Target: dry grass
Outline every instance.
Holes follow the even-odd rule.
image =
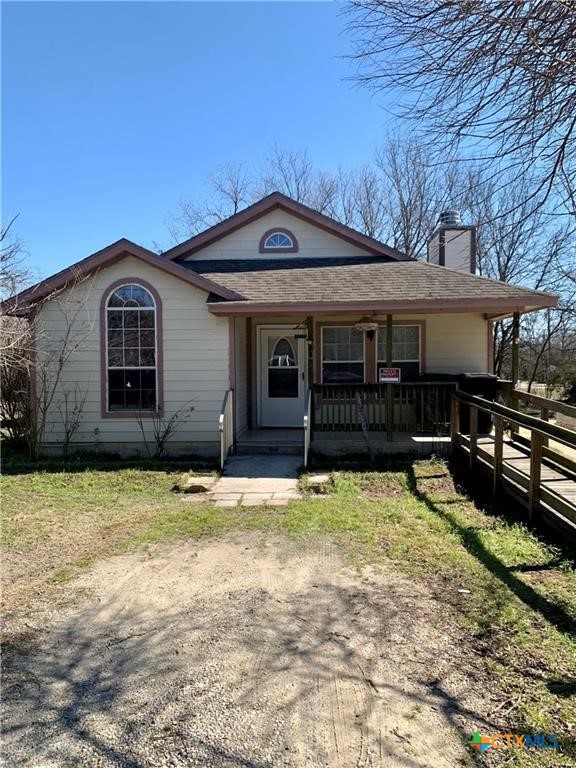
[[[576,756],[576,577],[571,562],[520,524],[485,512],[459,491],[444,463],[430,461],[407,463],[390,472],[347,471],[335,473],[329,496],[310,495],[283,508],[243,508],[219,509],[208,503],[192,503],[184,497],[170,492],[176,473],[127,469],[115,471],[47,472],[2,477],[3,499],[4,599],[17,611],[37,593],[66,588],[63,584],[96,558],[158,540],[220,534],[231,530],[252,529],[270,531],[306,540],[315,534],[330,535],[357,564],[391,562],[414,579],[423,581],[438,601],[447,606],[466,634],[477,668],[474,675],[499,687],[503,707],[499,715],[503,727],[523,731],[561,734],[564,753],[517,752],[507,766],[571,766]]]

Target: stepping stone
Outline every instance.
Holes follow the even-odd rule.
[[[330,482],[330,474],[317,474],[309,476],[308,481],[308,488],[312,493],[321,494],[326,492],[327,487]]]
[[[172,490],[178,492],[189,494],[205,493],[211,490],[217,482],[217,478],[213,476],[197,476],[185,474],[173,485]]]

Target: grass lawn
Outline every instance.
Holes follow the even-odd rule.
[[[457,489],[446,466],[440,462],[421,461],[402,464],[388,472],[339,471],[333,475],[333,484],[327,496],[308,495],[284,508],[216,508],[208,503],[196,503],[170,491],[178,472],[171,469],[141,469],[89,470],[76,472],[50,471],[8,475],[2,477],[3,505],[4,599],[8,615],[38,594],[48,595],[99,557],[175,537],[213,536],[240,529],[258,529],[302,538],[316,534],[330,534],[357,565],[390,560],[411,577],[424,582],[438,600],[447,605],[468,641],[476,669],[470,679],[488,682],[498,690],[502,702],[497,719],[514,732],[559,734],[562,750],[510,750],[501,753],[502,765],[547,767],[576,764],[576,576],[572,562],[517,523],[484,511]]]

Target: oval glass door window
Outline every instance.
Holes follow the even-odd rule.
[[[297,398],[299,394],[299,385],[297,353],[290,340],[284,337],[269,340],[268,371],[268,397],[273,398]]]

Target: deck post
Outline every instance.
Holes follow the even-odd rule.
[[[530,463],[529,493],[528,506],[528,520],[529,524],[533,524],[536,520],[538,515],[538,509],[540,498],[541,468],[543,437],[539,432],[532,431],[531,436]]]
[[[500,416],[495,416],[494,421],[494,429],[495,433],[494,438],[494,452],[493,475],[493,494],[496,496],[501,486],[501,478],[503,467],[503,447],[504,419]]]
[[[394,384],[388,383],[386,390],[386,405],[387,437],[388,441],[394,441]],[[386,364],[388,368],[392,367],[393,359],[393,314],[387,314],[386,357]]]
[[[460,430],[460,400],[453,394],[451,404],[451,409],[450,428],[452,447],[456,446],[458,437]]]
[[[470,424],[469,447],[469,470],[472,471],[477,457],[478,420],[478,408],[474,405],[470,404],[469,408],[470,410]]]

